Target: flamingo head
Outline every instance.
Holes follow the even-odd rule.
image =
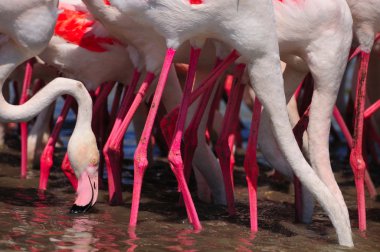
[[[76,193],[77,195],[75,202],[70,211],[70,213],[85,213],[96,203],[98,195],[98,176],[99,154],[96,143],[95,137],[92,131],[88,129],[87,133],[82,131],[80,134],[74,132],[68,144],[68,154],[70,162],[78,179],[78,185]]]

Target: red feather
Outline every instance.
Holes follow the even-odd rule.
[[[69,42],[77,45],[88,50],[96,52],[104,52],[108,50],[102,45],[107,44],[112,45],[119,42],[115,39],[110,37],[100,37],[91,32],[91,28],[95,23],[95,22],[88,13],[81,11],[60,8],[62,12],[58,15],[57,23],[55,29],[55,34]]]
[[[190,4],[202,4],[203,2],[203,0],[190,0]]]

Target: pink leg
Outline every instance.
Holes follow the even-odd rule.
[[[26,178],[27,172],[27,145],[28,127],[28,123],[26,122],[22,122],[20,123],[21,139],[21,178]]]
[[[189,180],[192,168],[192,162],[194,155],[195,150],[198,144],[198,138],[193,136],[196,136],[198,131],[199,126],[207,106],[209,99],[212,94],[213,88],[214,85],[207,89],[203,95],[191,122],[185,132],[184,137],[186,143],[184,146],[184,172],[187,183]],[[215,65],[215,68],[222,62],[218,59]]]
[[[133,192],[132,205],[130,219],[130,226],[134,227],[137,223],[138,210],[142,184],[144,174],[148,165],[147,153],[151,135],[152,129],[159,105],[165,85],[170,67],[175,53],[175,49],[168,49],[165,58],[161,73],[154,96],[144,129],[143,130],[141,138],[135,152],[134,161],[134,181]]]
[[[297,101],[299,101],[299,95],[302,88],[303,90],[302,101],[298,102],[298,106],[299,114],[303,115],[293,129],[293,132],[300,148],[302,148],[303,140],[303,134],[307,128],[309,119],[308,114],[308,107],[310,106],[313,93],[313,80],[310,72],[304,79],[297,89],[296,92]],[[295,175],[293,181],[295,196],[294,200],[295,204],[295,218],[296,222],[302,222],[303,209],[302,194],[302,185],[299,179]]]
[[[95,99],[99,96],[103,87],[103,86],[105,83],[102,84],[102,85],[98,86],[94,92],[93,96],[94,96]]]
[[[230,215],[235,215],[234,202],[234,198],[233,194],[234,188],[233,173],[233,169],[231,169],[231,165],[235,162],[230,158],[234,156],[232,151],[234,138],[231,132],[231,125],[233,112],[233,108],[235,104],[237,93],[237,84],[233,85],[234,83],[234,75],[227,75],[225,80],[223,89],[227,93],[228,97],[228,101],[224,117],[223,122],[221,133],[215,145],[215,151],[220,163],[223,175],[225,186],[228,209]],[[229,94],[228,87],[232,87]]]
[[[202,94],[211,86],[213,85],[215,80],[237,59],[240,55],[234,50],[213,70],[197,89],[192,92],[190,100],[190,104],[191,104]]]
[[[347,142],[348,148],[352,149],[353,144],[353,140],[350,132],[344,120],[337,107],[335,106],[333,111],[333,115],[339,126]],[[376,196],[377,192],[369,173],[367,169],[365,171],[364,181],[366,186],[369,193],[372,198]],[[352,167],[352,168],[354,172],[354,167]]]
[[[223,85],[224,92],[227,96],[228,100],[231,96],[231,92],[233,87],[233,82],[232,80],[230,81],[225,81],[224,83],[224,87]],[[230,78],[233,78],[233,76],[230,76]]]
[[[107,108],[108,106],[107,101],[105,101],[102,106],[100,110],[98,119],[99,125],[97,137],[97,142],[99,150],[103,149],[103,148],[105,141],[107,132],[106,132],[108,125],[107,127],[109,117]],[[98,186],[103,189],[103,180],[102,182],[104,167],[104,157],[102,152],[100,152],[100,157],[98,171],[99,174],[98,179]]]
[[[185,85],[184,90],[182,101],[180,107],[179,115],[177,121],[173,139],[169,151],[168,159],[170,163],[171,168],[175,175],[177,179],[180,191],[181,191],[185,204],[189,218],[192,223],[195,230],[200,230],[201,226],[190,193],[188,189],[184,173],[183,160],[181,154],[181,144],[186,118],[187,113],[190,100],[190,96],[194,81],[195,77],[196,69],[198,62],[199,57],[201,50],[197,49],[191,48],[190,62]]]
[[[238,84],[237,98],[235,103],[234,104],[232,112],[231,121],[230,132],[228,138],[228,144],[230,151],[231,149],[230,164],[230,171],[232,180],[232,184],[234,188],[233,169],[235,165],[235,158],[233,150],[234,145],[236,144],[237,134],[240,135],[240,131],[238,131],[240,121],[239,120],[239,116],[241,104],[244,92],[245,86],[244,84],[240,84],[239,86]],[[244,70],[242,70],[243,74]],[[246,66],[241,66],[244,67]]]
[[[103,150],[106,162],[108,177],[110,198],[113,193],[117,199],[121,198],[121,167],[120,162],[122,155],[121,156],[122,145],[125,133],[128,128],[137,109],[143,100],[148,89],[156,76],[152,73],[148,72],[145,79],[134,98],[132,103],[119,127],[113,133],[109,138],[106,145]]]
[[[107,141],[103,149],[104,158],[105,158],[106,165],[108,176],[109,202],[111,205],[122,204],[121,179],[121,157],[117,160],[113,160],[110,156],[108,151],[110,147],[110,142],[115,136],[132,102],[134,96],[134,92],[140,78],[141,74],[136,68],[134,72],[131,83],[127,89],[125,89],[119,110],[114,124]],[[119,151],[122,147],[120,143]]]
[[[312,77],[310,73],[305,77],[305,78],[301,85],[303,88],[303,93],[301,102],[298,102],[298,106],[299,114],[302,115],[305,113],[309,106],[310,106],[313,93],[313,87],[314,85]],[[307,129],[305,128],[306,129],[302,129],[301,128],[302,132]],[[298,97],[297,100],[298,101],[299,101]]]
[[[117,112],[119,108],[119,106],[121,95],[123,91],[123,85],[119,83],[118,82],[117,87],[115,93],[113,102],[111,110],[109,117],[109,120],[107,128],[105,134],[104,139],[108,139],[109,135],[116,120],[117,114]],[[102,188],[103,190],[104,186],[102,182],[101,184],[100,182],[103,178],[104,170],[104,165],[100,166],[99,167],[99,188]],[[103,153],[102,157],[104,161],[103,163],[103,165],[105,161],[104,159]]]
[[[96,98],[95,103],[93,107],[93,114],[92,127],[94,130],[95,135],[96,133],[98,148],[102,149],[104,145],[107,126],[106,125],[108,119],[107,98],[112,90],[115,84],[114,82],[109,82],[102,85],[101,89]],[[100,152],[100,158],[98,172],[99,172],[98,181],[98,187],[104,187],[102,182],[104,167],[104,156]]]
[[[163,136],[168,147],[169,148],[171,144],[173,138],[177,119],[178,119],[179,113],[179,108],[176,108],[162,118],[160,122],[160,126]]]
[[[61,167],[61,168],[65,175],[69,180],[75,190],[77,190],[78,184],[78,180],[74,172],[73,168],[72,168],[69,160],[68,157],[67,153],[66,153],[62,162]]]
[[[119,127],[129,108],[133,100],[135,90],[141,75],[141,73],[136,69],[135,68],[133,75],[132,80],[130,84],[126,90],[124,92],[121,103],[120,108],[118,112],[114,126],[111,132],[111,133]]]
[[[238,106],[240,107],[241,99],[239,101],[239,96],[242,97],[242,90],[245,86],[241,82],[241,78],[244,71],[245,65],[241,64],[235,67],[235,83],[232,90],[227,106],[223,122],[222,131],[217,142],[215,146],[215,150],[219,159],[225,184],[226,196],[228,211],[231,216],[235,214],[234,200],[233,177],[232,178],[231,162],[230,164],[232,150],[229,145],[229,137],[233,129],[234,123],[234,119],[236,119],[236,115],[233,114],[239,111],[235,108]]]
[[[26,178],[27,172],[27,145],[28,127],[28,123],[26,122],[22,122],[21,124],[20,122],[21,136],[21,178]],[[29,60],[26,64],[26,67],[24,79],[22,92],[19,104],[21,105],[21,104],[25,103],[28,99],[28,94],[31,83],[32,74],[33,68],[33,60]]]
[[[55,145],[57,140],[64,121],[68,113],[68,112],[74,101],[72,97],[68,96],[66,99],[60,115],[58,117],[56,123],[54,127],[51,135],[48,140],[47,144],[44,149],[41,155],[40,162],[40,175],[39,190],[46,190],[47,186],[48,179],[53,162],[53,156]],[[77,181],[76,177],[72,178],[70,180],[75,190],[76,189]]]
[[[101,127],[104,127],[104,120],[103,116],[104,108],[104,104],[106,104],[107,100],[107,98],[113,87],[115,83],[111,82],[110,82],[103,84],[100,89],[98,88],[96,92],[95,91],[96,97],[95,102],[93,106],[93,114],[94,114],[92,122],[92,127],[94,130],[95,134],[99,137]]]
[[[200,96],[203,94],[214,84],[216,80],[239,56],[236,51],[232,51],[230,55],[218,64],[218,66],[214,68],[211,72],[203,81],[198,88],[191,93],[190,100],[190,105]],[[167,114],[161,122],[161,128],[163,132],[165,139],[169,145],[174,133],[174,128],[172,124],[175,121],[177,116],[178,116],[179,108],[177,107]]]
[[[246,174],[246,178],[248,186],[249,197],[250,209],[250,214],[251,232],[258,232],[258,228],[257,199],[257,181],[259,172],[259,168],[257,162],[257,154],[256,156],[257,148],[257,141],[259,124],[260,120],[261,110],[261,104],[256,97],[254,104],[252,119],[251,125],[246,154],[244,162],[244,167]]]
[[[350,55],[348,61],[350,61],[354,58],[358,56],[361,52],[361,48],[359,47],[358,46],[355,50],[351,50]]]
[[[197,110],[190,124],[186,130],[184,136],[184,142],[186,143],[184,146],[184,160],[183,160],[185,180],[188,184],[191,174],[192,168],[192,163],[195,151],[198,144],[198,139],[197,135],[199,126],[205,110],[209,99],[212,93],[212,87],[206,91],[201,100],[197,108]],[[183,206],[183,199],[182,196],[179,202],[180,206]]]
[[[93,111],[96,113],[101,111],[102,107],[106,101],[108,96],[112,90],[115,84],[114,82],[109,82],[104,84],[97,95],[95,103],[93,107]]]
[[[229,145],[230,149],[232,149],[234,144],[236,144],[237,147],[239,145],[241,148],[242,144],[241,140],[242,141],[240,133],[241,132],[239,122],[240,124],[240,120],[241,119],[237,118],[236,124],[232,133],[230,134],[229,139]],[[230,98],[232,87],[232,82],[228,81],[226,81],[224,87],[224,91],[227,95],[228,99]],[[231,157],[230,161],[231,165],[229,166],[233,167],[235,163],[235,161],[233,153],[231,153]],[[238,108],[240,109],[240,105]],[[235,115],[235,111],[233,114]],[[211,127],[213,126],[211,125],[210,125]]]
[[[295,191],[295,218],[297,222],[302,222],[303,205],[302,198],[302,185],[298,178],[295,175],[293,180]],[[307,128],[309,120],[309,110],[307,109],[293,129],[293,132],[300,148],[302,148],[302,137],[304,132]]]
[[[374,103],[368,108],[364,111],[364,118],[366,119],[372,116],[376,111],[380,109],[380,100],[378,100]]]
[[[366,230],[366,217],[365,202],[364,181],[366,166],[362,153],[363,143],[363,135],[364,113],[365,106],[366,88],[366,82],[368,65],[370,54],[365,52],[361,52],[361,61],[358,76],[357,87],[356,91],[355,104],[355,114],[354,129],[353,146],[350,157],[350,162],[352,167],[353,167],[357,192],[358,215],[359,221],[359,230],[363,231]]]

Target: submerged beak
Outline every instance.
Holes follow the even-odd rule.
[[[91,166],[84,170],[78,180],[77,197],[75,202],[70,211],[70,213],[84,213],[88,211],[96,202],[98,195],[98,171],[97,167]]]

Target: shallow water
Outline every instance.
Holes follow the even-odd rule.
[[[259,225],[260,231],[256,236],[249,232],[249,217],[247,196],[242,169],[238,167],[235,174],[236,180],[237,217],[228,217],[223,207],[213,206],[195,201],[204,230],[198,233],[193,232],[187,220],[185,211],[177,205],[178,199],[175,181],[164,162],[159,163],[147,172],[143,190],[137,230],[128,229],[131,194],[131,186],[126,186],[124,194],[126,205],[109,207],[106,203],[107,195],[105,191],[101,191],[99,201],[90,213],[82,215],[69,215],[68,211],[75,195],[58,168],[52,172],[49,183],[49,190],[44,194],[37,192],[38,172],[31,170],[27,180],[19,180],[18,154],[16,151],[9,150],[1,153],[0,168],[0,250],[55,251],[117,251],[122,250],[135,251],[290,251],[294,249],[304,251],[348,251],[345,249],[336,245],[336,236],[329,221],[319,207],[316,211],[313,224],[309,226],[293,223],[294,210],[292,203],[292,193],[287,192],[287,183],[272,184],[261,174],[259,189]],[[365,236],[356,230],[355,193],[351,179],[340,180],[350,210],[356,248],[349,251],[380,251],[380,203],[369,199],[368,222],[368,231]]]
[[[335,233],[328,219],[319,206],[317,207],[311,226],[294,223],[294,214],[292,186],[285,182],[269,179],[266,175],[267,168],[263,159],[259,157],[261,171],[259,179],[258,199],[259,231],[255,236],[249,229],[249,208],[245,178],[241,164],[244,156],[237,155],[237,167],[235,171],[235,190],[237,215],[233,217],[228,216],[224,207],[214,206],[197,201],[195,192],[192,192],[203,228],[202,232],[194,232],[188,222],[185,210],[178,206],[178,195],[176,182],[165,160],[158,160],[147,172],[144,182],[137,229],[133,230],[128,227],[129,219],[133,173],[130,160],[124,163],[123,172],[124,194],[125,204],[121,206],[108,206],[107,201],[108,196],[105,189],[100,191],[99,200],[90,213],[82,215],[69,215],[68,211],[74,199],[74,192],[58,167],[63,155],[62,149],[55,157],[55,165],[49,180],[49,187],[46,193],[38,192],[38,171],[30,169],[27,180],[19,180],[19,171],[20,155],[16,148],[10,148],[0,153],[0,251],[50,251],[54,250],[65,251],[231,251],[370,251],[380,251],[380,201],[367,199],[368,231],[364,234],[357,231],[355,192],[353,180],[345,157],[346,149],[341,146],[332,146],[332,156],[341,188],[348,205],[350,213],[355,245],[355,249],[348,249],[338,246]],[[126,134],[124,149],[125,158],[132,158],[135,146],[133,127]],[[73,121],[68,121],[61,136],[65,143],[69,135]],[[380,183],[379,169],[372,177]],[[17,147],[17,140],[13,139],[13,143],[13,147]],[[247,137],[247,128],[242,135]],[[194,185],[190,183],[190,189],[194,190]],[[251,118],[248,114],[242,118]]]

